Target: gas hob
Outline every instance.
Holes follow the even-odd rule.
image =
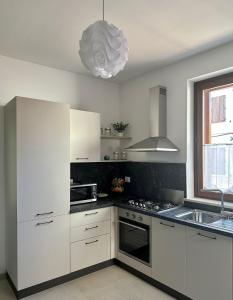
[[[141,198],[137,199],[129,199],[127,203],[130,207],[132,207],[136,208],[140,210],[148,211],[157,212],[165,210],[176,207],[177,206],[170,202],[162,203],[160,203],[156,201],[152,201]]]

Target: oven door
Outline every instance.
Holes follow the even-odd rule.
[[[136,222],[120,217],[119,220],[119,251],[125,254],[130,257],[135,259],[145,264],[150,266],[150,229],[149,225],[147,225]]]
[[[83,185],[71,186],[70,191],[70,205],[74,205],[86,203],[94,201],[98,200],[97,199],[97,190],[96,185],[91,184],[89,185]]]

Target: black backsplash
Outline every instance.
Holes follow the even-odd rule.
[[[98,183],[98,192],[105,192],[109,193],[111,189],[111,182],[113,178],[119,177],[130,176],[131,182],[125,184],[125,193],[132,195],[153,199],[156,195],[156,190],[163,188],[175,189],[184,191],[185,196],[186,194],[186,165],[183,163],[168,163],[146,162],[99,162],[95,163],[71,163],[71,176],[74,180],[74,182],[89,183]]]

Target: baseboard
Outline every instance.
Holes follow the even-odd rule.
[[[0,276],[0,280],[2,280],[6,278],[6,273],[1,273]]]
[[[135,269],[116,259],[114,261],[115,264],[136,276],[147,282],[157,288],[163,291],[176,299],[181,300],[191,300],[193,299],[189,298],[186,296],[167,286],[161,283],[146,275]]]
[[[15,295],[17,299],[21,299],[37,293],[56,286],[75,279],[86,275],[97,271],[110,266],[114,264],[114,260],[109,260],[104,262],[103,262],[75,272],[56,278],[28,288],[23,289],[18,291],[14,285],[9,275],[10,274],[7,274],[7,278],[10,285],[13,290]]]

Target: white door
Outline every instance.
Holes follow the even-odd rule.
[[[204,231],[191,228],[187,228],[187,257],[186,294],[193,299],[198,300],[232,300],[232,239],[230,238]]]
[[[18,221],[26,221],[43,216],[68,214],[69,210],[69,181],[70,175],[69,152],[69,105],[23,98],[17,98],[17,170],[18,204]]]
[[[69,219],[69,215],[47,218],[36,221],[24,222],[18,224],[18,290],[20,290],[64,275],[70,273],[70,258]]]
[[[71,162],[96,161],[100,161],[100,114],[96,113],[77,110],[72,109],[70,112],[70,158]]]
[[[153,218],[152,221],[152,274],[153,278],[178,291],[182,293],[184,292],[185,276],[186,249],[185,226],[159,219]]]

